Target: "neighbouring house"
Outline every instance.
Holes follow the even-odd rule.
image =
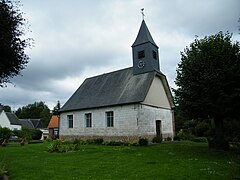
[[[165,75],[160,71],[159,62],[159,55],[158,48],[151,35],[144,20],[143,19],[136,39],[132,46],[133,67],[131,67],[108,73],[88,78],[85,80],[59,111],[60,115],[59,132],[60,138],[66,139],[71,138],[102,138],[106,140],[135,141],[139,139],[139,137],[151,139],[156,136],[161,136],[164,138],[173,138],[175,133],[174,118],[174,101]]]
[[[47,140],[45,139],[49,138],[49,130],[46,128],[42,129],[39,129],[42,131],[42,135],[41,140]]]
[[[21,122],[20,122],[15,114],[9,112],[5,112],[0,106],[0,127],[5,127],[10,129],[11,130],[21,130],[22,126]]]
[[[49,136],[52,138],[58,138],[59,136],[59,116],[57,115],[53,115],[50,120],[49,125],[48,123]]]
[[[38,129],[42,128],[41,120],[39,119],[19,119],[20,123],[21,121],[22,127],[22,128],[33,129]]]

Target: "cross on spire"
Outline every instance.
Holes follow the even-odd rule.
[[[144,16],[145,16],[144,12],[144,8],[141,9],[142,18],[144,21]]]

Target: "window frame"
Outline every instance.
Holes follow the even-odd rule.
[[[141,59],[145,58],[145,50],[140,50],[142,51],[138,51],[138,59]]]
[[[153,50],[152,53],[153,58],[157,60],[157,52]]]
[[[73,114],[69,114],[71,115],[67,115],[68,127],[70,129],[74,128],[73,127]],[[71,117],[71,118],[70,119],[70,117]],[[70,124],[70,122],[71,122],[71,123]]]
[[[91,128],[92,126],[92,113],[85,113],[85,123],[86,127],[85,125],[86,128]]]
[[[106,121],[106,126],[109,127],[114,127],[114,112],[112,111],[107,111],[106,113],[105,111]]]

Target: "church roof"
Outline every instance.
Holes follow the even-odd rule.
[[[135,46],[146,43],[146,42],[150,42],[151,43],[157,47],[158,47],[154,41],[151,35],[149,30],[148,29],[146,24],[144,20],[143,20],[140,28],[136,39],[132,46],[132,47]]]
[[[155,76],[155,72],[144,73],[137,75],[133,75],[133,68],[128,68],[108,73],[86,79],[82,84],[64,105],[60,110],[60,112],[83,109],[94,108],[109,106],[120,105],[140,102],[144,101],[148,91]]]

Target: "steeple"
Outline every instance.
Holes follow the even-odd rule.
[[[132,47],[145,43],[149,42],[156,46],[157,47],[158,47],[154,41],[148,29],[144,20],[143,20],[141,25],[136,39],[132,46]]]
[[[158,47],[154,41],[150,33],[144,20],[143,19],[136,39],[132,46],[133,60],[133,73],[135,74],[139,74],[154,71],[160,71],[159,68],[159,62]]]

